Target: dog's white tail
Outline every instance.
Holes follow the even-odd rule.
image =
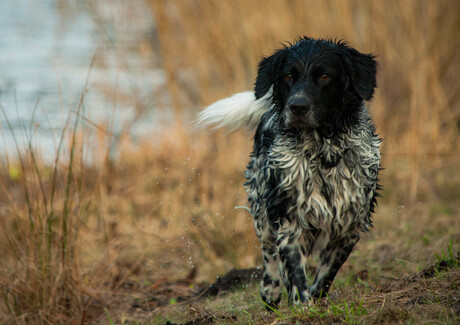
[[[264,97],[257,99],[252,91],[237,93],[230,97],[222,99],[212,104],[199,113],[194,125],[198,128],[202,128],[214,125],[214,129],[225,127],[231,130],[234,130],[244,126],[252,129],[256,128],[262,115],[272,107],[272,89],[270,89]]]

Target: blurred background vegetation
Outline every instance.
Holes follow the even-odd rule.
[[[261,57],[269,55],[285,41],[292,41],[301,36],[344,39],[361,51],[376,54],[380,65],[377,93],[371,109],[379,131],[385,139],[383,147],[385,167],[398,172],[402,182],[396,182],[405,199],[414,200],[425,191],[429,191],[431,174],[441,163],[459,151],[458,137],[460,114],[458,106],[460,94],[457,74],[460,68],[457,58],[459,41],[458,3],[454,1],[429,2],[419,1],[294,1],[231,1],[225,2],[205,1],[173,2],[151,1],[152,10],[157,23],[162,57],[170,90],[176,99],[173,106],[178,110],[191,105],[205,105],[217,99],[251,87],[255,76],[256,66]],[[391,182],[387,188],[395,188]]]
[[[379,63],[378,90],[369,106],[382,139],[382,195],[375,218],[375,228],[360,245],[345,270],[369,269],[376,279],[380,273],[399,274],[415,271],[430,261],[449,238],[460,243],[460,84],[458,78],[460,70],[460,2],[453,0],[428,1],[288,0],[176,1],[146,0],[156,27],[131,50],[154,60],[165,73],[168,99],[155,102],[159,111],[174,112],[174,119],[151,131],[148,137],[134,141],[127,126],[114,147],[109,121],[92,126],[92,137],[72,121],[66,124],[59,142],[66,144],[49,165],[32,146],[2,160],[0,204],[0,290],[3,303],[0,307],[0,319],[9,322],[55,322],[94,317],[105,305],[100,301],[113,299],[128,283],[140,291],[157,279],[181,279],[193,268],[197,270],[195,281],[209,281],[231,269],[257,266],[261,258],[249,213],[233,208],[246,204],[243,174],[251,148],[251,135],[244,131],[229,134],[192,131],[189,124],[198,110],[218,99],[252,88],[258,61],[280,47],[282,43],[303,36],[344,39],[358,51],[375,54]],[[86,164],[86,147],[91,145],[92,164]],[[80,105],[71,109],[83,116],[84,93]],[[98,19],[96,7],[89,4],[89,8]],[[112,150],[118,151],[115,159],[111,155]],[[115,101],[122,97],[114,92]]]

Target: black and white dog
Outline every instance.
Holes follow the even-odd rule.
[[[308,302],[312,297],[317,298],[326,295],[339,269],[346,260],[360,237],[360,231],[368,232],[376,201],[380,163],[380,138],[376,135],[373,123],[364,102],[372,98],[376,84],[376,72],[377,64],[372,55],[360,53],[343,42],[302,38],[292,45],[286,46],[260,61],[254,91],[243,92],[217,102],[206,108],[198,117],[198,124],[204,126],[209,125],[224,126],[235,129],[241,126],[257,127],[251,160],[247,167],[245,184],[256,233],[262,245],[264,268],[260,291],[262,299],[271,307],[277,307],[281,298],[281,280],[288,291],[290,303]],[[315,279],[310,287],[307,282],[307,256],[319,249],[319,264]]]

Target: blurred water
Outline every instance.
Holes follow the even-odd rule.
[[[136,118],[136,112],[146,111],[132,129],[135,135],[148,132],[155,125],[154,116],[155,95],[165,82],[161,69],[156,69],[154,60],[147,55],[142,55],[138,48],[142,40],[148,40],[155,28],[150,12],[142,0],[120,0],[95,1],[71,0],[1,0],[0,5],[0,103],[21,144],[25,139],[26,132],[32,124],[34,143],[44,153],[54,153],[60,131],[64,125],[69,109],[76,109],[86,81],[91,63],[94,57],[94,65],[91,70],[84,108],[86,118],[96,124],[109,122],[114,118],[114,131],[119,132],[124,124]],[[11,132],[7,128],[4,115],[0,112],[1,130],[0,155],[6,152],[13,154],[14,145]]]

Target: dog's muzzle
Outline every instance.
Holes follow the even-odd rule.
[[[317,128],[319,125],[314,106],[306,97],[301,95],[291,97],[286,105],[287,111],[287,121],[288,126],[299,127],[313,128]]]

